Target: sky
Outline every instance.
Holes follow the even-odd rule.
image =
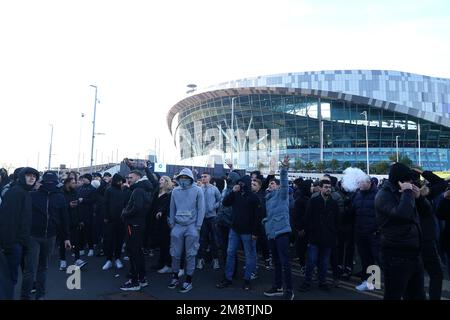
[[[101,163],[126,157],[145,157],[155,146],[165,163],[177,162],[177,154],[166,123],[166,112],[178,101],[186,97],[186,85],[192,83],[204,87],[225,81],[267,74],[340,69],[387,69],[450,78],[450,2],[443,0],[416,1],[412,0],[345,1],[317,0],[229,0],[225,1],[205,0],[126,1],[108,0],[39,0],[1,0],[0,8],[0,167],[11,168],[28,165],[44,170],[48,167],[51,124],[54,128],[51,167],[63,164],[69,167],[89,164],[90,158],[95,89],[89,85],[96,85],[98,89],[96,128],[94,162]]]

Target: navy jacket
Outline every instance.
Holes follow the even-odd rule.
[[[352,200],[352,211],[355,218],[355,231],[360,234],[372,234],[377,231],[378,227],[376,216],[375,205],[375,198],[377,194],[377,189],[372,188],[368,190],[358,190],[355,194]]]
[[[94,206],[96,201],[96,189],[90,184],[86,184],[88,185],[83,184],[78,190],[77,198],[83,198],[83,201],[79,205],[79,212],[83,223],[91,223],[93,219],[94,210]]]
[[[63,192],[53,184],[50,185],[44,184],[40,186],[38,190],[30,193],[32,201],[32,219],[31,236],[42,238],[50,238],[59,234],[60,234],[63,240],[69,240],[69,218],[66,201]]]

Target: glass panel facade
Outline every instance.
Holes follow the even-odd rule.
[[[444,170],[449,169],[450,129],[412,116],[371,106],[336,100],[327,100],[298,95],[264,94],[254,94],[236,96],[234,112],[234,129],[242,129],[243,135],[240,139],[245,141],[245,133],[250,129],[279,130],[278,146],[280,154],[287,153],[304,161],[320,161],[320,121],[323,121],[323,153],[325,162],[334,159],[354,163],[366,161],[366,125],[368,130],[369,156],[371,163],[388,160],[388,156],[396,152],[396,136],[398,136],[399,152],[408,155],[414,163],[418,163],[418,125],[420,125],[421,138],[421,159],[423,167],[430,170]],[[204,133],[209,129],[217,129],[222,133],[231,128],[231,96],[204,101],[198,105],[192,105],[180,111],[172,124],[176,134],[185,129],[194,138],[196,129]],[[191,139],[191,156],[200,156],[208,149],[203,139],[194,139],[181,135],[183,139]],[[220,149],[226,152],[226,137]],[[361,113],[367,111],[367,122]],[[245,151],[245,142],[239,146]],[[182,158],[186,158],[186,152],[182,153]]]

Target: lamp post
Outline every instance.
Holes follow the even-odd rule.
[[[366,125],[365,123],[366,129],[366,153],[367,171],[367,175],[371,174],[370,173],[369,166],[369,157],[368,140],[368,122],[367,111],[364,111],[360,114],[365,116]]]
[[[78,170],[77,170],[79,173],[80,169],[80,163],[81,149],[81,145],[82,127],[82,121],[85,115],[84,113],[81,113],[80,122],[79,139],[78,157],[78,161],[77,166]]]
[[[49,151],[48,169],[49,170],[51,170],[51,163],[52,149],[53,133],[53,124],[50,124],[51,128],[50,144]]]
[[[234,156],[233,152],[234,142],[234,102],[237,98],[238,97],[233,97],[231,103],[231,161],[233,169],[234,169]]]
[[[399,136],[397,134],[396,139],[396,154],[397,164],[399,161],[399,153],[398,144],[398,140]]]
[[[95,130],[96,113],[97,95],[97,86],[93,85],[89,85],[94,88],[95,88],[95,96],[94,107],[93,126],[92,132],[91,151],[90,170],[91,175],[93,172],[93,163],[94,159],[93,156],[94,148]]]
[[[421,136],[420,138],[421,134],[420,125],[418,122],[417,126],[418,130],[418,160],[420,168],[422,166],[421,161]]]

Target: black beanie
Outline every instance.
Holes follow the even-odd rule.
[[[390,167],[389,176],[389,181],[396,187],[398,187],[398,182],[403,182],[408,181],[413,179],[412,170],[407,166],[401,163],[395,163]]]
[[[92,175],[90,174],[83,174],[85,175],[81,176],[81,178],[85,178],[89,180],[90,181],[92,181]]]

